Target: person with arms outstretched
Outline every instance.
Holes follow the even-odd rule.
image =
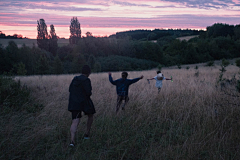
[[[155,79],[156,80],[156,84],[155,85],[158,89],[158,93],[160,93],[162,86],[162,81],[165,80],[172,80],[172,77],[171,79],[167,78],[165,78],[163,74],[162,75],[161,71],[157,71],[157,75],[154,77],[150,79],[146,79],[149,81],[150,80],[154,80]]]
[[[124,105],[123,103],[122,110],[126,109],[125,108],[125,106],[129,100],[128,94],[128,90],[130,85],[137,82],[138,81],[143,78],[143,74],[141,77],[133,79],[127,79],[128,73],[126,72],[122,72],[121,77],[122,75],[122,78],[115,80],[112,79],[112,76],[110,71],[109,73],[109,81],[114,85],[116,85],[117,97],[116,113],[118,112],[123,100],[124,100]]]

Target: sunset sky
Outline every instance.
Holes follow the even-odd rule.
[[[70,33],[69,29],[70,21],[73,16],[78,18],[81,25],[82,35],[84,36],[87,31],[91,32],[94,36],[102,36],[114,34],[119,31],[123,31],[139,29],[159,29],[176,28],[203,29],[216,23],[224,23],[232,25],[240,24],[240,0],[133,0],[129,1],[121,0],[81,0],[75,1],[53,0],[49,1],[27,0],[0,0],[0,30],[7,35],[20,34],[29,38],[37,39],[37,20],[44,19],[48,27],[48,31],[50,31],[50,25],[53,24],[57,35],[61,37],[69,38]]]

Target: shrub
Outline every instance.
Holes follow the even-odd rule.
[[[198,66],[195,66],[196,71],[198,68]]]
[[[188,66],[186,67],[187,71],[190,67]]]
[[[157,64],[159,63],[147,60],[139,59],[135,58],[131,58],[123,56],[111,56],[107,57],[101,57],[97,58],[97,60],[100,64],[101,66],[101,70],[102,72],[113,71],[126,71],[141,70],[145,70],[155,68],[159,65]]]
[[[210,61],[208,62],[207,62],[206,66],[214,66],[214,61]]]
[[[230,63],[228,60],[224,59],[222,59],[222,65],[225,67],[227,67]]]
[[[157,67],[160,72],[162,68],[162,65],[160,63]]]
[[[15,82],[12,78],[8,77],[0,77],[0,107],[3,111],[4,112],[8,112],[6,113],[13,111],[25,110],[29,112],[35,112],[42,108],[42,106],[41,105],[29,103],[29,102],[33,102],[30,96],[30,91],[26,86],[22,86],[20,82],[20,81]]]
[[[238,59],[236,59],[235,64],[236,62],[236,66],[240,67],[240,58]]]
[[[197,78],[199,75],[199,71],[198,71],[194,74]]]
[[[237,83],[236,88],[239,93],[240,93],[240,80],[238,80]]]
[[[180,64],[177,65],[179,70],[180,68],[181,70],[181,65]]]

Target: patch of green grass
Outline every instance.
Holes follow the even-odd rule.
[[[40,108],[41,110],[42,106],[38,104],[32,103],[34,104],[30,104],[34,101],[31,98],[30,94],[30,90],[25,86],[22,86],[20,82],[20,81],[15,82],[11,77],[7,77],[1,76],[0,79],[0,104],[2,111],[2,112],[7,113],[14,111],[18,111],[21,110],[21,111],[25,110],[29,112],[37,112]]]

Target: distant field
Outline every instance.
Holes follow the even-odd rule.
[[[180,40],[180,41],[185,40],[187,41],[191,39],[199,36],[200,35],[194,35],[192,36],[188,36],[180,37],[176,38]]]
[[[19,47],[20,47],[24,44],[29,47],[33,47],[33,45],[37,46],[37,39],[0,39],[0,44],[2,44],[4,48],[5,47],[7,46],[9,41],[14,41],[18,46]],[[58,43],[59,47],[69,44],[69,39],[58,39]]]
[[[16,46],[20,47],[24,44],[29,47],[33,47],[33,45],[37,46],[37,39],[0,39],[0,45],[1,43],[3,47],[6,47],[7,46],[9,41],[13,41],[18,45]],[[69,39],[58,39],[58,46],[60,47],[66,45],[70,44],[69,43]],[[196,35],[192,36],[187,36],[176,38],[178,39],[182,41],[182,40],[186,40],[186,41],[190,40],[190,39],[198,36],[199,35]],[[157,42],[156,40],[152,41],[156,43]]]
[[[175,38],[178,39],[181,41],[186,40],[187,41],[191,39],[199,36],[200,35],[195,35],[191,36],[186,36]],[[151,42],[157,43],[157,40],[152,40]]]

